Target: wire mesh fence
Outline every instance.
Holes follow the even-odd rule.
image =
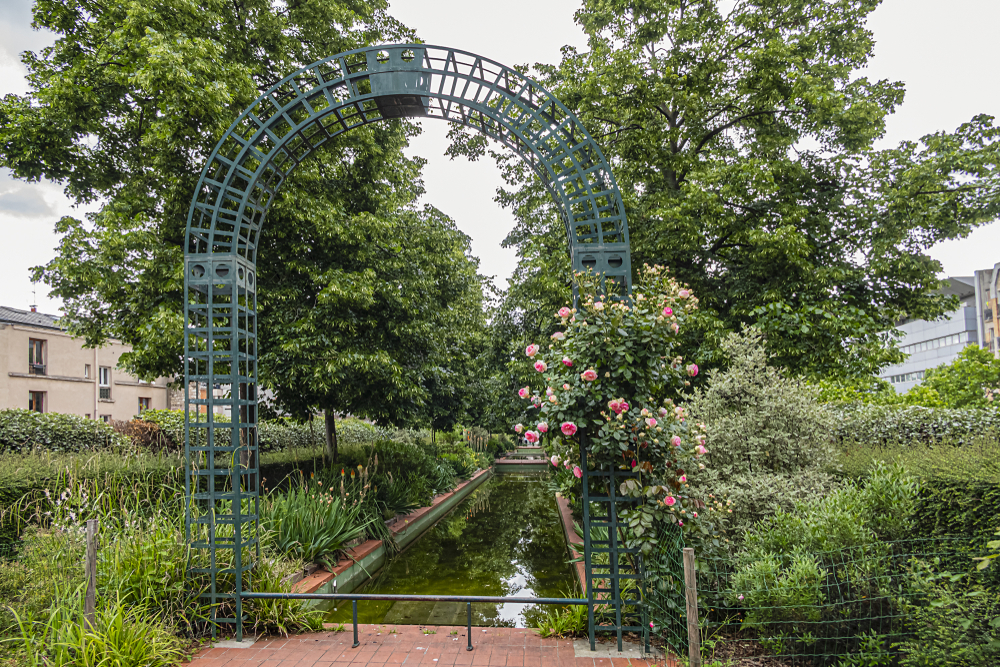
[[[1000,574],[994,569],[978,572],[975,558],[984,555],[984,549],[965,538],[937,538],[890,542],[874,542],[826,552],[791,551],[783,553],[745,551],[731,557],[700,557],[696,568],[703,656],[729,664],[811,667],[896,665],[901,657],[919,645],[923,625],[957,621],[941,616],[941,584],[960,587],[956,597],[996,594],[1000,589]],[[650,583],[649,605],[658,636],[678,657],[687,655],[682,569],[678,571],[675,562],[680,560],[680,547],[665,543],[658,559],[649,561],[652,576],[659,579]]]

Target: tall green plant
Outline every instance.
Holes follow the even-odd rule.
[[[335,562],[334,556],[348,542],[364,535],[370,521],[359,520],[362,503],[347,501],[318,482],[309,483],[304,481],[284,494],[273,494],[261,500],[261,525],[269,533],[271,542],[279,552],[309,563],[323,563],[331,569]]]

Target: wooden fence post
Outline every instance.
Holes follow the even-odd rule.
[[[86,626],[91,629],[95,626],[96,589],[97,571],[97,540],[98,520],[92,519],[86,521],[86,550],[85,573],[87,584],[84,609]]]
[[[686,609],[689,649],[689,667],[701,667],[700,650],[699,622],[694,548],[683,548],[683,559],[685,578],[686,602]]]

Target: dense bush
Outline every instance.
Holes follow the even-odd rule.
[[[97,420],[90,420],[74,415],[55,413],[42,413],[18,409],[0,410],[0,452],[22,452],[34,449],[55,452],[91,452],[128,445],[128,440],[118,433],[109,425]]]
[[[1000,409],[993,407],[982,409],[931,408],[915,406],[849,404],[832,408],[837,415],[836,436],[841,443],[855,443],[868,446],[880,446],[892,444],[927,443],[969,444],[987,435],[995,440],[1000,433]]]
[[[817,401],[813,390],[801,381],[788,377],[780,370],[769,365],[761,333],[753,328],[739,334],[732,334],[722,342],[722,351],[729,361],[726,368],[710,372],[708,389],[698,389],[688,406],[692,420],[706,424],[710,465],[696,483],[703,496],[713,492],[732,501],[732,513],[729,523],[730,534],[739,537],[752,523],[781,510],[790,510],[795,503],[823,495],[837,486],[828,471],[836,455],[832,443],[833,415]]]

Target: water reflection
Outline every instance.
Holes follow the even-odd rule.
[[[448,516],[427,532],[358,592],[427,595],[467,595],[561,597],[574,590],[574,581],[555,500],[543,477],[503,475],[486,482]],[[363,601],[358,603],[359,621],[367,623],[448,625],[465,625],[466,617],[465,603],[403,602],[381,602]],[[545,611],[533,604],[473,604],[473,625],[531,627]],[[350,603],[342,603],[328,613],[327,622],[350,622]]]

